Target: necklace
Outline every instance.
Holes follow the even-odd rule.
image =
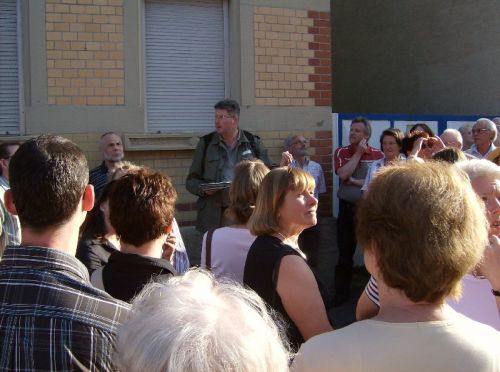
[[[281,239],[283,243],[285,243],[290,247],[296,251],[305,259],[307,259],[307,257],[303,251],[302,252],[299,246],[297,241],[293,242],[288,239],[291,237],[287,237],[283,234],[279,232],[278,232],[276,233],[277,237]]]
[[[279,232],[277,232],[276,235],[280,236],[278,237],[282,239],[282,241],[286,241],[288,238],[283,234]]]

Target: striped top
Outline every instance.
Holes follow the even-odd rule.
[[[114,336],[117,328],[127,317],[130,305],[115,299],[90,285],[87,268],[74,257],[55,249],[38,247],[8,246],[0,264],[0,346],[0,371],[67,370],[81,370],[79,364],[90,371],[113,371],[110,359],[112,353]]]
[[[21,242],[21,232],[19,220],[17,216],[9,213],[5,207],[4,201],[4,197],[5,193],[10,187],[8,180],[5,178],[0,176],[0,256],[1,256],[6,246],[11,245],[19,245]]]
[[[92,169],[89,173],[89,183],[94,186],[94,190],[95,192],[96,198],[100,196],[102,190],[108,182],[108,170],[106,166],[104,160],[100,165]]]

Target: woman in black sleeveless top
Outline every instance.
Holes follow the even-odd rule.
[[[304,255],[298,247],[297,238],[304,229],[316,224],[317,201],[314,197],[314,178],[308,173],[297,168],[281,167],[272,170],[264,179],[259,190],[255,210],[249,221],[249,229],[257,238],[251,247],[247,257],[244,273],[244,283],[255,291],[275,310],[282,315],[286,323],[288,336],[294,350],[297,350],[301,343],[317,334],[332,331],[315,277],[304,259]]]

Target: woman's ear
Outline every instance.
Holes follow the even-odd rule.
[[[376,246],[375,242],[371,241],[368,243],[366,243],[363,247],[364,258],[365,266],[367,270],[371,275],[375,276],[378,271],[378,259]]]
[[[173,228],[173,219],[172,222],[167,226],[166,230],[166,234],[170,234],[172,232]]]

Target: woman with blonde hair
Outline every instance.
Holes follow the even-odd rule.
[[[269,170],[261,160],[243,160],[234,168],[234,178],[229,191],[230,205],[226,211],[227,218],[235,224],[209,231],[203,237],[201,257],[201,266],[211,270],[216,278],[228,277],[238,282],[243,283],[243,271],[248,251],[256,237],[248,230],[247,223],[254,209],[259,187],[262,181]]]
[[[305,260],[304,255],[299,249],[297,239],[303,230],[316,224],[317,200],[314,196],[315,180],[309,173],[297,168],[282,167],[274,169],[267,174],[262,183],[257,198],[255,210],[249,220],[249,228],[251,233],[257,236],[248,253],[244,273],[244,284],[255,290],[271,307],[283,316],[288,326],[287,332],[292,346],[296,349],[302,342],[318,334],[332,330],[326,312],[315,277]]]

